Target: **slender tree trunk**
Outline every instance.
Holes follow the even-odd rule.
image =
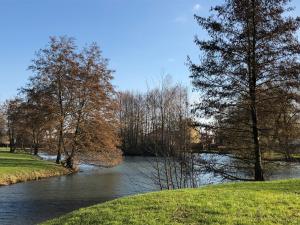
[[[61,152],[62,151],[58,150],[56,160],[56,164],[60,164],[61,158]]]
[[[35,138],[34,140],[34,144],[33,142],[34,150],[34,155],[38,155],[38,149],[39,151],[38,146],[38,142]]]
[[[66,160],[66,165],[65,165],[68,169],[75,170],[76,170],[76,166],[74,160],[74,154],[72,151],[71,156],[70,154]]]
[[[81,109],[80,112],[78,114],[77,122],[75,131],[73,139],[73,144],[72,148],[71,153],[66,160],[66,167],[72,170],[76,170],[76,166],[74,160],[75,155],[77,151],[78,142],[77,144],[77,138],[79,134],[81,118],[82,114],[82,113]],[[84,102],[82,102],[81,104],[82,108],[84,106]]]
[[[60,126],[59,135],[58,147],[57,154],[56,163],[59,164],[61,160],[61,156],[63,144],[63,122],[60,122]]]
[[[251,111],[252,129],[255,157],[255,180],[258,181],[263,181],[264,179],[262,161],[262,157],[260,145],[259,141],[258,124],[257,116],[256,103],[256,84],[257,80],[256,49],[256,37],[257,39],[256,23],[255,19],[256,15],[256,5],[255,0],[251,0],[252,12],[252,44],[251,65],[251,70],[250,91],[251,106],[250,104]]]
[[[10,153],[14,153],[16,148],[15,147],[14,133],[13,132],[10,128],[9,137],[10,145],[9,143],[10,149]]]
[[[255,157],[255,180],[258,181],[264,181],[263,169],[262,162],[262,156],[259,141],[259,137],[257,123],[257,115],[255,107],[251,107],[252,126],[253,139],[254,143]]]
[[[34,155],[37,155],[38,153],[38,140],[37,136],[38,136],[37,132],[34,131],[34,129],[32,135],[33,141],[33,145]]]
[[[38,145],[36,143],[34,146],[34,155],[38,155]]]
[[[62,90],[61,79],[59,76],[58,81],[58,98],[59,102],[60,116],[60,122],[59,133],[58,150],[57,154],[56,163],[59,164],[61,160],[61,156],[63,148],[63,134],[64,116],[63,104],[62,95]]]

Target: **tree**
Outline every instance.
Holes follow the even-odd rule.
[[[3,109],[4,107],[1,106],[0,115],[0,143],[2,143],[3,144],[5,140],[6,136],[6,122],[5,113]]]
[[[24,118],[21,110],[22,99],[20,98],[15,98],[6,102],[6,108],[7,128],[10,146],[10,152],[13,153],[15,152],[17,147],[23,147],[24,139],[28,138],[27,137],[26,132],[27,134],[26,128],[24,125]]]
[[[145,98],[145,94],[128,92],[120,92],[119,95],[119,105],[120,103],[119,120],[121,125],[120,127],[121,147],[123,151],[126,155],[154,155],[149,148],[147,148],[145,140],[150,128],[149,127],[149,110],[150,108],[146,106],[148,102]],[[146,110],[147,107],[148,113]]]
[[[298,59],[300,51],[300,45],[295,35],[300,25],[299,18],[288,17],[283,14],[291,9],[287,8],[288,0],[226,0],[223,5],[214,7],[212,11],[216,13],[207,18],[195,16],[199,25],[208,32],[209,40],[200,40],[196,37],[195,42],[203,53],[200,64],[195,64],[189,58],[189,66],[194,87],[202,93],[201,103],[195,105],[195,113],[209,120],[211,124],[204,124],[207,128],[216,130],[220,124],[215,120],[223,120],[232,112],[244,112],[243,127],[238,128],[229,126],[227,130],[229,134],[234,130],[239,133],[240,138],[250,140],[243,148],[249,155],[248,162],[254,166],[254,180],[264,180],[264,174],[262,158],[261,135],[264,128],[262,121],[268,120],[268,114],[263,118],[258,118],[258,107],[268,103],[265,99],[258,97],[264,95],[270,95],[275,88],[283,88],[288,91],[291,96],[296,94],[299,89],[299,73],[300,65]],[[285,101],[281,97],[277,96],[275,103]],[[221,123],[224,130],[227,123]]]
[[[151,163],[153,168],[151,179],[162,189],[172,189],[188,187],[195,187],[199,184],[197,178],[194,168],[194,156],[191,147],[191,121],[187,89],[179,84],[172,85],[171,81],[168,77],[162,80],[160,86],[150,89],[144,93],[132,93],[130,92],[120,93],[120,111],[119,115],[121,124],[120,131],[122,143],[122,149],[125,154],[148,155],[155,156]]]
[[[34,76],[31,78],[27,88],[29,90],[36,90],[40,98],[42,94],[42,105],[43,109],[38,109],[35,113],[40,110],[48,115],[55,127],[51,135],[57,137],[57,157],[56,162],[60,163],[62,154],[66,156],[65,165],[73,170],[76,166],[75,157],[99,159],[101,157],[107,160],[119,162],[121,158],[121,153],[117,148],[118,141],[117,132],[117,117],[116,113],[117,106],[114,88],[111,83],[113,70],[108,69],[108,60],[102,57],[99,47],[95,43],[79,52],[72,38],[64,37],[51,37],[49,45],[45,49],[41,49],[36,56],[29,68],[34,72]],[[35,109],[31,105],[29,109]]]
[[[31,148],[33,149],[34,155],[38,154],[40,148],[45,140],[46,136],[46,132],[47,132],[55,126],[55,118],[53,114],[51,105],[49,104],[50,100],[46,93],[41,90],[33,89],[35,88],[29,89],[23,88],[22,93],[25,97],[25,99],[20,106],[22,113],[24,123],[19,125],[27,129],[29,135],[27,136],[31,137]]]
[[[119,141],[117,132],[118,128],[117,112],[118,108],[115,89],[111,83],[113,71],[108,69],[108,60],[102,57],[100,49],[96,44],[92,44],[78,55],[78,66],[74,75],[71,92],[72,96],[71,111],[70,109],[71,120],[68,124],[68,132],[73,134],[69,141],[70,147],[66,149],[66,163],[69,168],[74,168],[74,157],[78,152],[82,153],[97,152],[109,157],[111,161],[113,159],[109,156],[111,152],[113,156],[122,154],[117,148]]]
[[[296,149],[294,142],[300,140],[300,119],[299,96],[295,99],[295,94],[291,95],[285,90],[278,89],[273,92],[272,96],[278,96],[283,100],[280,102],[274,102],[272,98],[268,98],[269,104],[272,108],[268,109],[264,107],[263,112],[267,113],[272,117],[269,122],[270,126],[269,130],[272,131],[270,147],[269,148],[275,151],[284,155],[286,161],[290,161],[294,160],[292,156]],[[267,124],[267,121],[264,122]]]
[[[48,103],[51,104],[52,110],[57,122],[57,135],[58,139],[57,150],[57,157],[56,162],[60,164],[61,155],[65,150],[65,132],[66,124],[70,115],[72,96],[71,92],[72,84],[72,78],[74,70],[76,54],[74,52],[76,48],[74,41],[74,39],[65,37],[55,38],[57,37],[51,37],[47,48],[39,50],[29,69],[33,71],[35,74],[30,81],[29,88],[43,90],[53,100]]]

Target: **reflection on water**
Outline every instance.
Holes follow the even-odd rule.
[[[34,224],[69,212],[76,209],[128,195],[158,190],[149,178],[149,171],[151,171],[151,158],[137,157],[127,157],[122,165],[112,168],[103,168],[86,165],[81,165],[81,172],[71,175],[46,179],[42,180],[16,184],[11,186],[0,187],[0,225],[10,224],[19,225]],[[289,164],[285,163],[275,167],[274,174],[269,178],[276,179],[300,177],[300,168],[299,164]],[[211,182],[215,183],[221,181],[217,179],[212,179],[211,175],[208,174],[202,177],[201,182],[206,183]]]
[[[298,163],[280,162],[282,163],[275,163],[272,167],[272,172],[268,175],[267,179],[270,180],[285,179],[296,178],[300,178],[300,164]]]

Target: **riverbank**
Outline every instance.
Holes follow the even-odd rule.
[[[300,153],[294,153],[289,155],[288,157],[282,153],[270,151],[265,153],[264,152],[263,157],[265,161],[283,162],[300,162]]]
[[[295,180],[286,180],[267,182],[251,182],[231,183],[219,185],[212,185],[201,188],[158,192],[127,197],[86,208],[83,208],[59,218],[45,222],[44,225],[77,224],[125,224],[150,224],[154,225],[181,224],[265,224],[300,224],[300,179]]]
[[[66,169],[61,166],[48,161],[42,160],[35,156],[29,154],[23,153],[10,153],[1,148],[0,153],[0,186],[13,184],[15,183],[44,178],[55,176],[65,175],[70,173],[70,171]]]

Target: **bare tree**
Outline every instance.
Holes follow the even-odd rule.
[[[79,61],[72,89],[73,100],[72,98],[71,120],[68,125],[69,134],[72,133],[69,143],[70,147],[66,149],[66,163],[69,168],[74,168],[74,158],[77,153],[88,153],[87,156],[90,152],[99,153],[102,157],[106,156],[111,161],[120,159],[121,152],[117,148],[119,141],[117,132],[118,128],[117,111],[118,108],[115,90],[111,83],[112,77],[112,71],[107,68],[108,61],[102,57],[99,47],[95,44],[93,44],[82,51],[79,55]]]
[[[39,50],[29,69],[30,69],[36,74],[31,79],[29,86],[30,88],[34,88],[42,90],[50,96],[52,97],[52,101],[48,103],[52,105],[52,111],[58,121],[57,124],[57,157],[56,162],[60,164],[61,155],[65,150],[65,129],[70,116],[70,111],[72,100],[71,88],[72,86],[72,77],[74,70],[76,54],[74,52],[76,48],[74,41],[74,39],[65,37],[55,38],[57,37],[51,37],[47,48]]]
[[[145,155],[151,155],[155,157],[151,164],[153,168],[152,177],[155,183],[162,189],[171,189],[187,187],[194,187],[198,185],[197,181],[196,170],[194,170],[194,160],[195,156],[191,149],[191,131],[192,123],[189,111],[190,111],[188,101],[187,89],[178,84],[174,85],[171,84],[170,78],[164,78],[160,85],[161,86],[150,89],[145,93],[129,93],[131,92],[120,93],[120,102],[121,108],[119,117],[121,125],[120,131],[123,151],[128,154]]]
[[[0,105],[1,109],[0,110],[0,142],[2,145],[5,141],[7,135],[6,128],[6,121],[4,108],[5,108],[4,106]]]
[[[51,117],[52,127],[54,120],[55,129],[51,129],[51,136],[57,137],[57,156],[56,163],[60,162],[62,153],[66,158],[65,165],[73,170],[76,166],[74,160],[76,156],[82,159],[87,159],[89,154],[93,155],[92,159],[104,158],[108,161],[114,161],[119,162],[121,159],[121,153],[116,147],[118,143],[117,130],[117,117],[116,113],[117,106],[114,88],[111,83],[113,71],[108,69],[108,60],[102,57],[99,49],[95,43],[79,52],[72,38],[62,37],[58,38],[52,37],[48,46],[38,52],[30,68],[35,74],[31,79],[28,85],[28,90],[39,90],[39,94],[44,95],[43,102],[45,113]]]
[[[53,114],[51,105],[49,104],[50,100],[48,95],[42,90],[34,89],[36,88],[28,89],[25,88],[21,90],[25,98],[21,104],[19,109],[22,113],[24,124],[19,124],[19,126],[22,126],[27,129],[28,135],[31,139],[31,149],[33,149],[34,155],[38,154],[40,147],[45,147],[46,137],[46,133],[55,128],[55,117]]]
[[[5,110],[7,121],[7,130],[9,139],[10,147],[10,152],[12,153],[16,151],[17,147],[22,148],[23,148],[24,144],[24,142],[27,138],[27,133],[26,126],[24,126],[25,123],[21,108],[22,101],[23,100],[19,98],[15,98],[6,102],[6,110]]]

